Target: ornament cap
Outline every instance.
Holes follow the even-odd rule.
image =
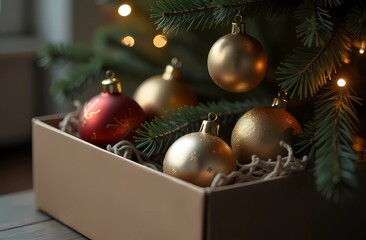
[[[218,120],[217,119],[217,117],[216,113],[210,112],[208,115],[208,120],[203,120],[203,121],[200,128],[199,132],[207,133],[212,135],[214,136],[218,136],[219,130],[220,125],[214,121]]]
[[[244,22],[236,23],[238,22],[233,22],[232,25],[232,34],[246,34],[246,27]]]
[[[178,58],[174,58],[171,60],[171,64],[167,65],[165,69],[165,71],[162,75],[162,78],[165,80],[179,80],[181,76],[181,68],[182,62],[177,59]]]
[[[278,97],[274,98],[272,105],[274,107],[276,107],[282,109],[286,109],[286,108],[288,101],[285,99],[287,95],[287,92],[286,92],[282,90],[280,90],[278,94]]]
[[[106,74],[107,79],[106,79],[101,82],[103,87],[103,90],[101,90],[105,93],[114,94],[121,94],[122,92],[122,86],[119,80],[115,78],[115,73],[112,71],[107,69]]]
[[[244,22],[242,21],[242,17],[239,12],[234,18],[234,22],[232,24],[232,33],[235,34],[246,34],[246,26]]]

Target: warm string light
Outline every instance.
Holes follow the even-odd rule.
[[[167,38],[165,35],[159,34],[153,38],[153,45],[157,48],[163,48],[167,43]],[[132,9],[130,5],[125,3],[123,4],[122,4],[118,7],[118,11],[119,15],[125,17],[129,15],[132,11]],[[133,37],[129,36],[126,36],[121,39],[121,43],[125,46],[130,47],[134,46],[135,42],[135,40]]]
[[[346,81],[343,79],[341,78],[337,80],[337,85],[340,87],[344,87],[346,85]]]
[[[132,9],[130,5],[126,4],[123,4],[119,6],[118,11],[119,15],[125,17],[129,15],[131,13]]]
[[[363,54],[365,50],[366,45],[365,47],[366,44],[365,41],[362,41],[361,44],[359,51],[360,54]]]
[[[123,38],[122,37],[121,43],[126,46],[128,47],[132,47],[135,43],[135,41],[133,37],[131,36],[127,36]]]
[[[167,37],[164,35],[158,34],[160,35],[156,35],[153,40],[153,43],[155,47],[160,48],[164,47],[167,43]]]

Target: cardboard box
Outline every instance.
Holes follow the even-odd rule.
[[[61,131],[56,128],[61,116],[56,115],[37,118],[33,119],[33,149],[34,189],[38,208],[84,235],[92,239],[122,240],[137,239],[177,240],[258,239],[366,239],[366,166],[363,162],[359,167],[360,185],[352,200],[346,203],[338,204],[323,199],[315,189],[312,171],[265,181],[250,182],[215,188],[202,188],[153,170],[108,152]]]

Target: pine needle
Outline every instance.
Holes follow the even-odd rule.
[[[300,5],[295,14],[298,20],[303,21],[296,28],[297,37],[300,38],[304,46],[309,47],[323,47],[330,37],[331,37],[333,29],[331,20],[331,16],[328,11],[315,2],[311,0],[305,0],[303,4]]]
[[[179,137],[192,132],[198,131],[202,121],[206,119],[209,112],[215,112],[218,117],[218,123],[222,125],[233,123],[237,118],[248,110],[257,106],[265,105],[265,101],[249,101],[249,100],[242,102],[230,102],[223,100],[218,102],[212,102],[207,104],[200,104],[197,106],[186,106],[161,117],[157,118],[150,122],[146,122],[136,133],[135,140],[137,148],[140,148],[143,152],[149,156],[165,153],[172,143],[174,143]]]
[[[151,9],[151,18],[156,19],[155,24],[157,29],[161,29],[165,32],[171,31],[176,32],[180,30],[184,25],[188,31],[192,27],[196,28],[200,27],[203,29],[218,25],[228,24],[234,21],[234,16],[239,13],[246,21],[261,14],[265,14],[269,16],[274,16],[293,11],[298,5],[298,1],[284,0],[256,0],[252,1],[242,0],[192,0],[188,1],[184,0],[161,0],[156,2]]]
[[[44,67],[48,67],[57,62],[61,62],[65,63],[72,62],[85,62],[89,60],[94,57],[94,53],[88,46],[81,44],[46,44],[38,53],[39,57],[38,62],[39,66]]]
[[[319,91],[321,87],[325,85],[332,74],[336,72],[337,68],[342,64],[342,57],[349,55],[353,41],[353,38],[345,30],[338,28],[333,34],[326,44],[321,48],[315,48],[299,47],[294,50],[294,54],[288,56],[277,69],[277,80],[281,82],[279,84],[285,91],[293,93],[290,95],[292,99],[296,94],[301,99],[313,96]]]
[[[315,170],[316,184],[318,189],[326,198],[338,201],[349,196],[357,184],[355,173],[355,162],[359,160],[359,156],[352,147],[355,133],[357,129],[358,120],[353,105],[355,103],[360,104],[360,99],[353,95],[351,90],[347,86],[340,88],[334,82],[332,85],[325,88],[326,91],[320,95],[315,107],[315,118],[314,120],[316,129],[315,134],[316,143],[315,141],[316,155]]]

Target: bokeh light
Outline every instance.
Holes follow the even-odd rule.
[[[160,35],[156,35],[153,40],[153,43],[155,47],[160,48],[164,47],[167,43],[167,37],[164,35],[158,34]]]
[[[341,78],[342,79],[338,79],[337,84],[339,87],[344,87],[346,85],[346,81],[345,80]]]
[[[122,4],[118,9],[118,11],[119,15],[124,17],[129,15],[131,13],[132,9],[130,5],[126,4]]]
[[[135,42],[134,38],[130,36],[125,36],[127,37],[122,38],[121,43],[126,46],[129,47],[130,47],[134,46]]]

